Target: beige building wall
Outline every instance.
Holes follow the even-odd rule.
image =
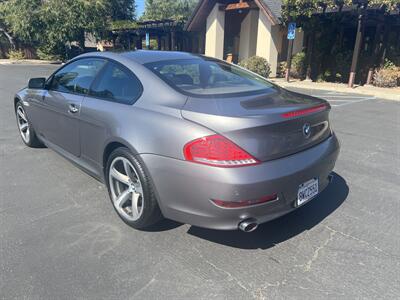
[[[258,20],[258,35],[257,40],[256,55],[265,58],[270,63],[271,67],[271,72],[270,77],[276,77],[277,70],[278,66],[278,58],[280,43],[282,37],[279,25],[272,25],[272,24],[265,14],[261,13],[260,12]]]
[[[240,61],[249,57],[256,55],[257,43],[258,20],[259,18],[259,10],[250,10],[245,18],[241,24],[240,38],[239,51],[239,61]]]
[[[223,59],[224,51],[224,36],[225,16],[225,12],[219,10],[219,4],[217,3],[207,18],[206,27],[205,55],[207,56],[214,57],[219,59]]]

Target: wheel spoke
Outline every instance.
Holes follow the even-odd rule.
[[[140,194],[143,195],[143,190],[141,185],[140,182],[137,182],[133,184],[135,188],[135,191]]]
[[[132,173],[133,173],[131,169],[128,161],[127,160],[123,160],[123,164],[125,173],[128,177],[129,178],[133,181],[135,178]]]
[[[20,125],[20,129],[21,131],[25,131],[28,127],[29,126],[28,123],[25,123]]]
[[[138,192],[133,192],[132,195],[132,216],[135,218],[139,215],[140,211],[139,213],[138,201],[141,195],[142,194],[136,193]]]
[[[129,198],[130,194],[131,194],[131,190],[129,188],[127,189],[119,195],[115,202],[116,207],[120,209],[122,208],[122,207]]]
[[[27,121],[27,120],[24,113],[20,110],[22,109],[18,109],[18,114],[26,123]]]
[[[110,171],[111,172],[111,176],[120,182],[126,185],[129,185],[129,178],[128,176],[123,174],[115,169],[115,167],[112,167]]]

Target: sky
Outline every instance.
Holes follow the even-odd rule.
[[[137,6],[137,16],[140,17],[143,13],[145,5],[145,0],[136,0],[135,2]]]

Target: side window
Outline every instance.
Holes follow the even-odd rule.
[[[57,72],[54,76],[51,82],[50,89],[51,90],[68,93],[87,94],[91,85],[97,74],[106,62],[105,60],[88,58],[89,59],[81,59],[71,63],[66,66]]]
[[[92,87],[90,93],[92,96],[124,104],[133,104],[140,96],[142,92],[142,86],[139,80],[128,70],[112,62],[109,62],[100,76],[96,81]]]

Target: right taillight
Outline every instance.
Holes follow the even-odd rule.
[[[184,155],[186,160],[202,164],[220,167],[240,167],[258,164],[259,161],[235,144],[228,139],[220,135],[211,135],[191,141],[184,146]]]

